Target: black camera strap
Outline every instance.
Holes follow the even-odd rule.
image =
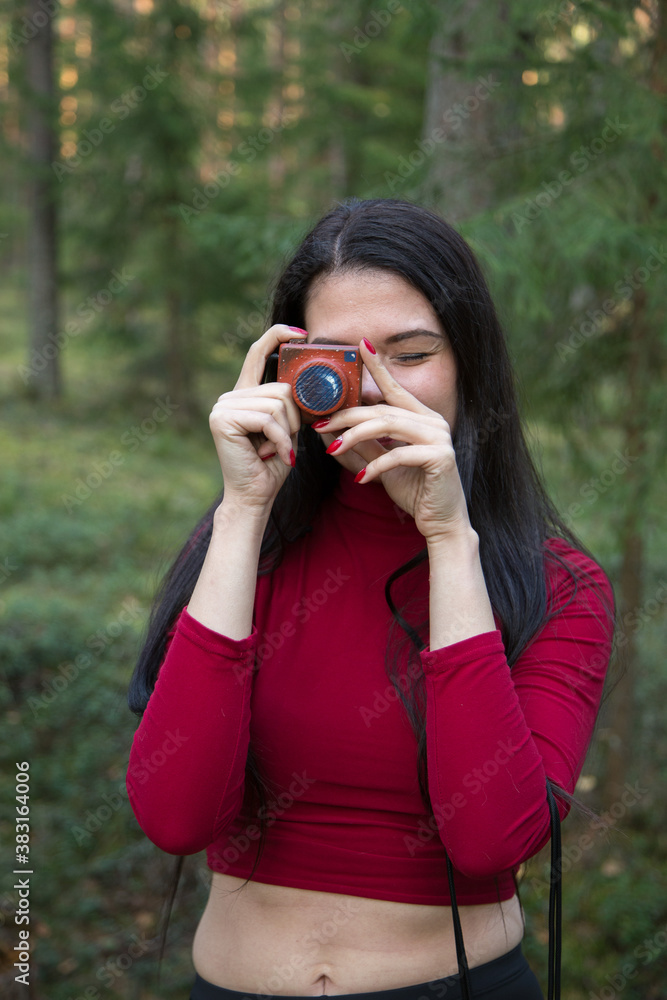
[[[549,946],[548,969],[548,1000],[560,1000],[560,983],[562,944],[562,853],[560,817],[549,779],[547,779],[546,790],[550,814],[551,842],[550,890],[549,901]],[[467,961],[454,885],[453,870],[449,855],[445,852],[457,956],[462,996],[462,1000],[473,1000]]]
[[[453,875],[453,869],[449,856],[445,850],[450,897],[458,965],[461,984],[462,1000],[473,1000],[469,977],[469,972],[456,898]]]
[[[560,994],[562,911],[562,854],[560,816],[553,794],[550,782],[547,778],[547,798],[550,811],[551,833],[551,855],[549,909],[549,948],[548,971],[548,1000],[560,1000]]]

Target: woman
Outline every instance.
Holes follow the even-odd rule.
[[[154,610],[149,635],[133,679],[130,704],[142,717],[131,752],[127,787],[137,819],[152,841],[169,853],[185,855],[205,849],[213,874],[209,900],[194,939],[195,1000],[238,1000],[245,994],[288,996],[346,995],[411,1000],[434,996],[530,1000],[543,995],[521,952],[523,924],[514,871],[549,840],[548,780],[556,791],[560,817],[566,816],[594,726],[611,649],[614,599],[606,576],[561,522],[539,483],[522,435],[504,340],[485,281],[467,243],[435,214],[403,201],[371,200],[339,205],[309,233],[276,285],[271,328],[250,347],[234,390],[219,397],[209,420],[226,487],[177,558]],[[288,383],[262,382],[268,356],[289,340],[357,346],[364,362],[361,404],[305,427]],[[450,858],[470,981],[461,980],[446,856]]]

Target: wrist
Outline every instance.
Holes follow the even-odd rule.
[[[236,533],[263,536],[271,511],[271,506],[265,507],[260,507],[238,501],[231,497],[224,497],[221,503],[216,509],[213,519],[213,532],[218,533],[232,530]]]
[[[426,536],[425,540],[429,553],[435,553],[441,550],[448,552],[457,549],[463,551],[468,550],[474,553],[479,552],[479,536],[468,521],[458,523],[445,530]]]

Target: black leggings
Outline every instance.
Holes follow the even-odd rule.
[[[469,974],[473,1000],[545,1000],[535,975],[530,969],[519,944],[508,953],[487,963],[470,969]],[[462,1000],[460,976],[456,974],[448,977],[395,989],[345,994],[346,1000]],[[273,1000],[272,995],[247,993],[216,986],[203,979],[197,974],[189,1000]],[[303,1000],[303,995],[292,996],[276,995],[276,1000]]]

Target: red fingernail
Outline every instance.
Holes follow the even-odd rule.
[[[363,342],[369,351],[374,355],[377,353],[375,348],[374,347],[367,338],[363,337]]]
[[[354,483],[359,483],[364,476],[366,472],[366,467],[364,467],[354,478]]]
[[[265,461],[275,456],[276,453],[271,453],[271,454],[261,457],[261,461]]]
[[[294,449],[291,449],[290,454],[290,458],[291,466],[295,468],[295,463],[296,461]]]
[[[318,420],[311,425],[313,428],[318,429],[322,428],[330,422],[330,418],[323,418]]]
[[[331,443],[326,450],[326,454],[331,454],[337,450],[343,443],[342,438],[338,438]]]
[[[296,333],[299,333],[307,336],[307,331],[306,331],[301,328],[296,327],[292,326],[287,327],[292,331]]]

